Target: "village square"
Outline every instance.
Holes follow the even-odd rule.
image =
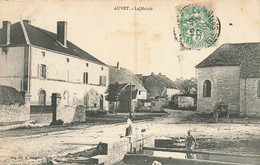
[[[133,5],[130,0],[121,3],[103,2],[109,5],[103,8],[103,13],[95,10],[103,4],[92,2],[78,2],[72,5],[70,1],[62,2],[30,3],[26,0],[19,2],[0,2],[0,13],[0,71],[0,164],[114,164],[118,165],[129,164],[147,165],[176,164],[214,165],[227,164],[260,164],[260,46],[259,15],[260,8],[254,8],[260,1],[252,0],[250,5],[244,6],[238,3],[231,10],[248,23],[252,30],[242,33],[248,27],[229,15],[230,11],[223,9],[230,4],[227,0],[222,3],[196,3],[171,1],[175,12],[163,12],[169,5],[164,2],[137,2]],[[17,11],[11,16],[6,16],[10,8],[15,9],[19,5],[24,5],[28,12]],[[171,16],[172,23],[168,24],[164,19],[157,17],[158,15]],[[252,8],[253,17],[243,11]],[[97,15],[95,17],[87,17],[85,12]],[[52,13],[53,17],[45,15],[49,11],[58,11]],[[72,17],[79,14],[79,20]],[[57,12],[65,12],[62,16]],[[50,18],[47,22],[43,17]],[[243,35],[237,38],[237,34]]]

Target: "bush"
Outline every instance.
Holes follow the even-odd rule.
[[[64,121],[60,119],[58,120],[57,120],[53,122],[50,123],[50,125],[63,125],[64,123]]]

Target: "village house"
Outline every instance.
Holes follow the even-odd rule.
[[[238,43],[234,44],[225,44],[221,46],[205,59],[196,66],[196,72],[198,80],[197,112],[201,112],[209,110],[212,110],[215,104],[216,103],[221,101],[228,105],[228,109],[232,112],[248,115],[259,116],[260,114],[260,47],[260,43]]]
[[[180,92],[181,91],[177,89],[173,81],[170,79],[165,75],[162,75],[160,72],[157,76],[156,74],[152,72],[151,75],[145,76],[141,74],[139,74],[135,75],[142,81],[143,85],[149,92],[149,96],[148,98],[164,97],[170,100],[173,95],[175,94],[179,94]]]
[[[67,31],[68,24],[64,21],[57,22],[57,33],[55,33],[33,26],[29,20],[25,20],[12,24],[8,21],[3,21],[3,27],[0,31],[0,85],[4,85],[12,87],[19,91],[25,91],[32,96],[30,100],[31,106],[47,105],[51,105],[51,97],[52,93],[60,93],[61,97],[60,104],[68,107],[72,106],[83,105],[90,109],[108,109],[108,104],[104,98],[108,83],[108,79],[109,69],[107,65],[67,40]]]
[[[137,105],[137,101],[140,100],[145,100],[147,97],[147,91],[142,85],[142,81],[134,74],[129,70],[125,68],[120,67],[119,63],[118,61],[117,66],[109,66],[109,84],[113,84],[118,83],[120,84],[120,88],[124,89],[121,94],[122,98],[120,101],[119,105],[118,103],[119,108],[117,108],[121,111],[128,111],[130,97],[128,98],[124,98],[128,96],[129,95],[125,93],[130,91],[130,83],[132,85],[132,89],[131,90],[134,91],[132,95],[132,112]],[[111,103],[110,105],[111,109],[115,109],[114,104],[115,103]]]

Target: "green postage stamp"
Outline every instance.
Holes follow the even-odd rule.
[[[204,48],[217,45],[216,44],[216,42],[220,33],[220,22],[218,18],[214,16],[213,12],[213,8],[211,4],[204,4],[200,5],[191,5],[185,6],[181,8],[177,8],[178,14],[177,18],[180,35],[179,41],[181,46],[181,50],[185,50],[198,49]]]

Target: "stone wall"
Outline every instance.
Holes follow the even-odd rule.
[[[198,90],[197,111],[200,112],[210,110],[214,107],[215,103],[220,101],[221,100],[228,105],[229,110],[234,111],[239,111],[240,107],[240,67],[238,66],[215,66],[217,67],[212,67],[198,68],[197,70],[198,86]],[[203,84],[205,80],[209,80],[211,83],[211,97],[203,97]]]
[[[19,122],[26,121],[30,119],[30,97],[32,97],[28,94],[25,94],[24,92],[23,96],[25,99],[25,104],[18,104],[4,105],[0,105],[0,123],[11,122]]]
[[[257,96],[257,85],[259,80],[260,82],[260,78],[254,78],[242,79],[241,77],[240,84],[240,90],[241,88],[240,96],[241,100],[240,101],[240,112],[243,114],[251,116],[260,116],[260,97]]]
[[[24,105],[15,104],[13,105],[0,105],[0,122],[12,122],[25,121],[30,119],[30,109]]]
[[[78,122],[85,122],[86,120],[86,110],[85,106],[68,107],[66,106],[58,106],[57,111],[57,120],[60,119],[64,121],[65,123]]]

